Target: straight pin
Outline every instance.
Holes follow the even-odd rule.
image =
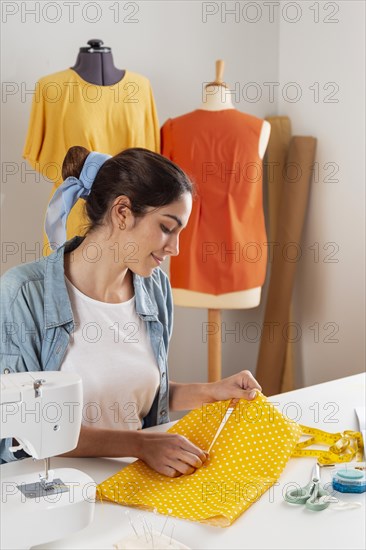
[[[171,545],[173,534],[175,526],[175,523],[173,523],[171,534],[170,538],[169,545]]]
[[[129,523],[135,533],[137,538],[139,538],[139,535],[134,525],[130,516],[130,515],[129,511],[127,511],[125,512],[128,518]]]
[[[165,521],[163,527],[161,531],[160,536],[162,535],[165,528],[168,520],[169,519],[168,515],[165,519]]]
[[[151,530],[145,518],[143,518],[144,524],[145,526],[146,524],[146,528],[149,535],[151,539],[152,547],[153,549],[154,547],[152,531],[152,527]]]
[[[145,537],[147,543],[149,542],[146,531],[145,526],[146,525],[142,524]]]
[[[152,550],[154,550],[154,542],[153,531],[152,524],[151,523],[147,524],[149,525],[149,529],[151,537],[152,546]]]
[[[148,540],[145,526],[143,522],[144,521],[140,513],[138,516],[138,520],[141,521],[142,526],[146,541],[148,544]]]

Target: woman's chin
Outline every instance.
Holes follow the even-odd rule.
[[[142,277],[147,277],[151,276],[153,272],[158,266],[146,266],[145,268],[135,269],[132,271],[137,275],[138,275]]]

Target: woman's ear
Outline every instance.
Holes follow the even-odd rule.
[[[122,196],[116,198],[115,203],[117,207],[119,212],[124,212],[127,210],[125,209],[131,210],[131,203],[130,199],[126,196],[122,195]]]
[[[126,222],[132,214],[131,209],[131,201],[127,196],[121,195],[114,200],[111,211],[111,216],[113,224],[118,227],[121,225],[126,225]]]

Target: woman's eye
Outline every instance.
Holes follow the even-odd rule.
[[[169,234],[172,232],[165,226],[166,225],[161,224],[161,228],[164,233]]]

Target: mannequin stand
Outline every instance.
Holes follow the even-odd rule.
[[[213,330],[209,332],[208,337],[208,382],[213,382],[221,380],[222,374],[222,363],[221,359],[222,355],[221,326],[221,310],[217,309],[208,309],[208,321],[209,325]]]

